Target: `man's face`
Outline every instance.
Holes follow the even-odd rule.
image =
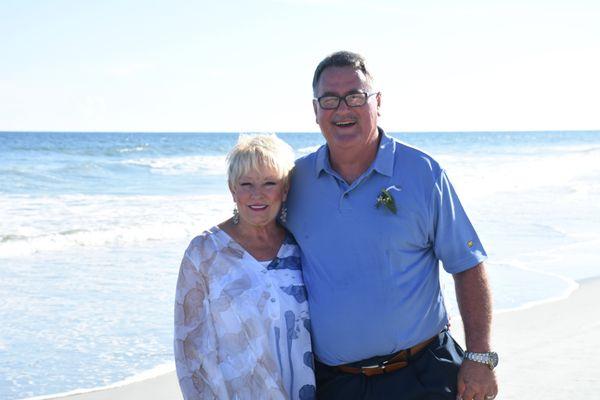
[[[335,151],[341,151],[360,148],[364,148],[378,140],[377,119],[381,99],[379,94],[368,98],[367,103],[358,107],[350,107],[342,100],[337,109],[324,109],[314,100],[313,105],[317,122],[329,146]],[[323,71],[318,81],[316,98],[326,95],[343,96],[354,93],[371,93],[371,87],[362,71],[349,67],[329,67]]]

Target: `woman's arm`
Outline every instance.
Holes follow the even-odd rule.
[[[208,246],[203,246],[201,242],[211,239],[204,237],[194,239],[185,253],[180,268],[176,291],[175,314],[175,334],[174,349],[177,373],[182,393],[186,400],[207,399],[229,399],[224,378],[218,362],[217,348],[218,344],[208,297],[208,289],[205,278],[200,270],[200,266],[205,267],[208,261],[214,259],[216,249],[210,254],[204,254]]]

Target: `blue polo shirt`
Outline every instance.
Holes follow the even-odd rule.
[[[429,155],[387,136],[380,128],[380,142],[376,157],[369,169],[350,185],[330,167],[328,145],[297,161],[288,198],[287,228],[292,232],[301,248],[304,279],[308,292],[313,338],[313,350],[319,360],[329,366],[353,362],[380,355],[387,355],[412,346],[438,333],[448,322],[439,282],[439,261],[447,272],[454,274],[475,266],[486,258],[485,252],[444,170]],[[386,188],[393,198],[397,209],[395,214],[384,206],[376,207],[377,197]]]

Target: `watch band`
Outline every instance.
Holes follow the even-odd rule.
[[[464,359],[480,363],[485,364],[492,370],[497,366],[498,362],[498,354],[494,352],[477,353],[475,352],[466,351],[464,355]]]

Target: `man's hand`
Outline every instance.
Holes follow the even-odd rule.
[[[498,392],[496,377],[494,372],[486,365],[468,360],[464,360],[458,374],[458,381],[457,400],[489,400],[495,398]]]

